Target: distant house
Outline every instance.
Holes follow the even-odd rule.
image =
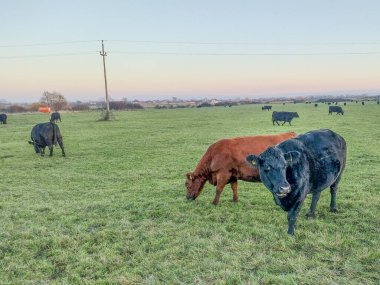
[[[219,100],[215,99],[212,99],[208,102],[212,105],[217,105],[215,104],[219,103]]]

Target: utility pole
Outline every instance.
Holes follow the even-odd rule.
[[[106,71],[105,60],[105,56],[107,56],[107,54],[104,50],[104,44],[102,39],[102,52],[101,50],[100,54],[103,58],[104,77],[105,83],[106,102],[106,113],[104,119],[105,120],[110,120],[110,114],[109,103],[109,99],[107,85]]]

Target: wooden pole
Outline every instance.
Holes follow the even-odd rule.
[[[106,102],[106,114],[104,119],[109,121],[110,117],[109,100],[107,84],[106,69],[105,60],[105,56],[107,56],[107,54],[104,50],[104,44],[102,39],[102,52],[101,50],[100,54],[103,58],[103,62],[104,76],[105,84]]]

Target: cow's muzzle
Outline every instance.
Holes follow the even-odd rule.
[[[191,193],[190,193],[186,195],[186,198],[189,200],[195,200],[196,199],[196,195],[195,195]]]
[[[283,198],[287,196],[290,193],[291,189],[290,185],[286,185],[288,186],[283,186],[279,187],[279,191],[275,194],[280,198]]]

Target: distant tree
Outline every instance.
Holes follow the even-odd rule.
[[[39,107],[44,107],[45,105],[45,103],[38,102],[40,103],[33,103],[29,106],[28,110],[31,111],[38,111]]]
[[[24,107],[19,105],[11,105],[8,110],[8,112],[13,113],[18,113],[27,111],[28,110]]]
[[[60,93],[55,91],[51,92],[45,91],[42,96],[40,100],[41,103],[46,104],[49,108],[50,106],[53,110],[57,111],[65,109],[68,107],[68,103],[64,96]]]

